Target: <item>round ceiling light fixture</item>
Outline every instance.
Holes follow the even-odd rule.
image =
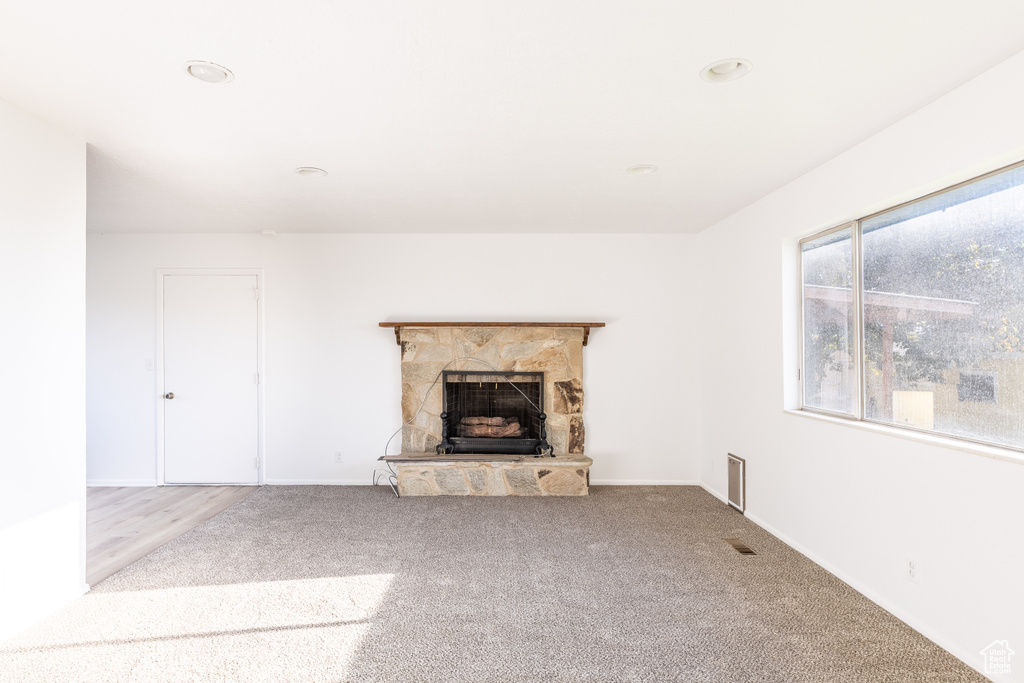
[[[699,76],[704,80],[710,82],[727,82],[739,79],[751,71],[752,67],[752,63],[748,60],[740,58],[730,58],[713,62],[702,69]]]
[[[194,60],[186,62],[184,66],[187,73],[191,76],[206,83],[217,84],[222,84],[227,83],[233,80],[234,74],[228,69],[213,62]]]
[[[327,171],[323,169],[315,167],[298,167],[294,171],[301,176],[306,177],[322,177],[327,175]]]
[[[658,170],[658,167],[654,165],[636,165],[629,168],[625,171],[629,174],[636,175],[646,175],[654,173]]]

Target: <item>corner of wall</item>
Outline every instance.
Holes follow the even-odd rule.
[[[0,253],[0,292],[17,293],[13,296],[0,295],[0,319],[8,333],[0,336],[0,356],[17,359],[0,370],[4,390],[0,405],[4,425],[0,432],[0,455],[5,476],[0,477],[0,546],[8,560],[0,564],[0,637],[10,634],[62,606],[82,592],[85,580],[85,305],[86,151],[85,143],[0,100],[0,174],[6,179],[0,186],[0,235],[5,246]]]

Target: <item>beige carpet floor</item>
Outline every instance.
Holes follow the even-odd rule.
[[[0,680],[7,682],[370,681],[540,681],[847,682],[985,681],[982,677],[858,593],[700,489],[692,487],[594,487],[590,498],[395,498],[386,487],[264,487],[197,528],[109,578],[67,608],[0,647]],[[759,553],[742,556],[721,539],[737,536]]]

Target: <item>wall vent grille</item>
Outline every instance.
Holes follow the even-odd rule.
[[[728,470],[728,505],[742,513],[745,513],[745,460],[730,453],[731,454],[727,454]]]
[[[758,554],[740,539],[734,538],[722,539],[742,555],[756,555]]]

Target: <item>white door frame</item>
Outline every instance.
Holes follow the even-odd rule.
[[[264,398],[265,375],[264,368],[264,273],[262,268],[158,268],[156,272],[157,285],[156,290],[156,349],[155,362],[156,384],[156,452],[157,486],[165,486],[165,447],[164,440],[165,428],[163,402],[166,391],[164,384],[164,275],[241,275],[256,276],[259,295],[257,301],[257,371],[259,375],[259,382],[257,386],[257,396],[258,485],[263,486],[265,477],[265,458],[264,443],[265,439]]]

